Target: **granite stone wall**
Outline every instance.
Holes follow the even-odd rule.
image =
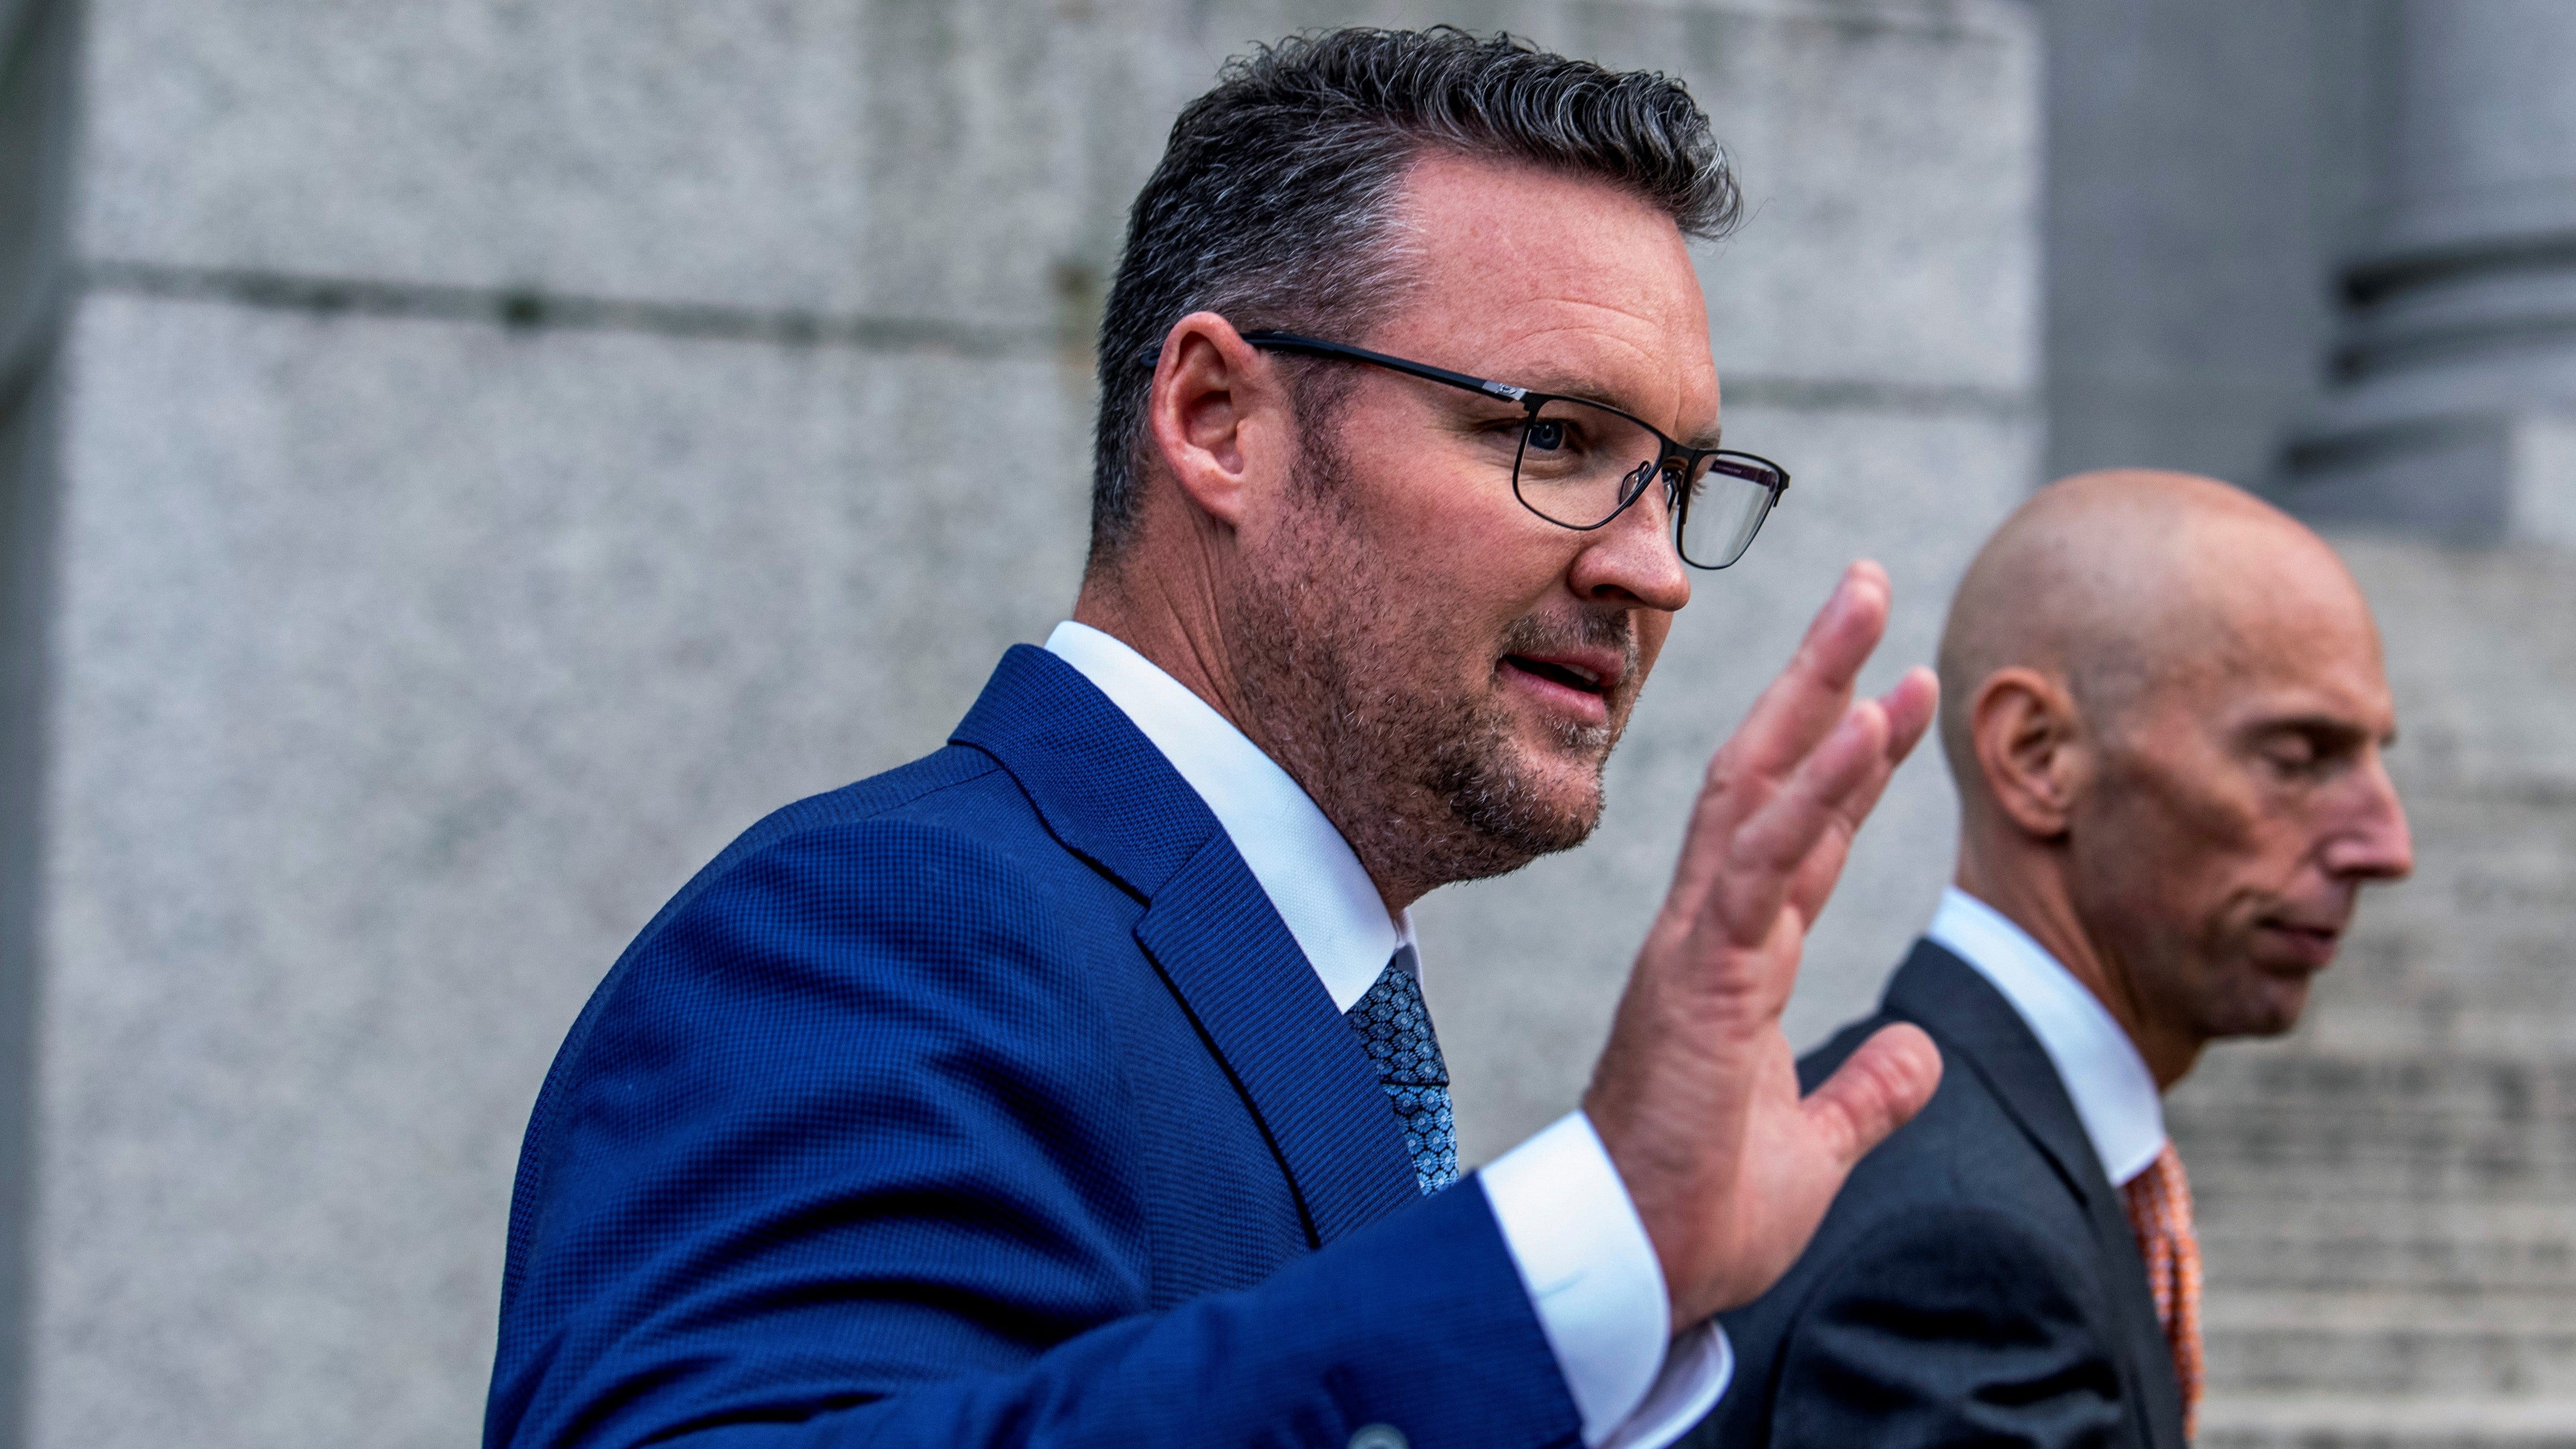
[[[39,955],[43,747],[47,678],[44,644],[53,575],[60,388],[57,360],[68,292],[67,242],[74,111],[72,58],[77,16],[65,0],[0,2],[0,1443],[14,1442],[25,1413],[31,1266]]]
[[[2250,6],[2219,0],[2044,0],[2040,7],[2048,56],[2046,226],[2048,475],[2139,462],[2198,471],[2259,488],[2277,481],[2289,432],[2319,404],[2328,387],[2339,316],[2336,263],[2363,217],[2388,112],[2382,77],[2390,23],[2389,0],[2289,0]]]
[[[2037,456],[2039,61],[2031,14],[2012,0],[1724,0],[1407,5],[1155,0],[768,0],[754,4],[89,0],[78,52],[76,196],[76,289],[39,389],[58,409],[12,412],[59,522],[13,529],[12,586],[50,580],[33,691],[8,694],[45,744],[9,772],[32,905],[0,850],[0,897],[37,963],[33,1242],[24,1441],[35,1446],[459,1444],[477,1433],[517,1137],[554,1046],[622,944],[697,865],[766,810],[935,748],[1007,644],[1040,638],[1070,605],[1082,553],[1091,329],[1124,214],[1176,108],[1248,41],[1348,20],[1510,26],[1561,48],[1686,75],[1741,163],[1752,221],[1701,258],[1732,440],[1785,461],[1798,483],[1745,565],[1702,581],[1614,770],[1607,827],[1584,851],[1425,905],[1426,957],[1472,1156],[1486,1156],[1571,1105],[1665,875],[1698,772],[1851,555],[1875,553],[1896,575],[1901,616],[1875,683],[1928,656],[1945,594],[1980,536],[2031,484]],[[1816,938],[1795,1025],[1808,1038],[1862,1006],[1935,897],[1950,857],[1947,783],[1928,755],[1902,774]]]

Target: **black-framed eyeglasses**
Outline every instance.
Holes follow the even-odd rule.
[[[1255,347],[1368,364],[1519,405],[1524,410],[1513,443],[1513,493],[1533,514],[1576,532],[1604,528],[1650,492],[1649,484],[1660,477],[1678,554],[1691,567],[1722,570],[1741,558],[1791,480],[1786,470],[1769,460],[1741,451],[1685,445],[1625,412],[1587,399],[1543,393],[1341,344],[1275,330],[1242,334]]]

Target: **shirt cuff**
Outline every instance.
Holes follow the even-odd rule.
[[[1586,1116],[1577,1110],[1480,1170],[1479,1179],[1582,1422],[1584,1443],[1592,1449],[1659,1449],[1696,1423],[1721,1398],[1732,1370],[1731,1347],[1713,1321],[1671,1340],[1669,1299],[1656,1254],[1615,1167]]]
[[[1733,1363],[1730,1343],[1716,1319],[1708,1320],[1672,1342],[1660,1372],[1645,1398],[1597,1449],[1665,1449],[1703,1420],[1717,1406],[1731,1378]]]

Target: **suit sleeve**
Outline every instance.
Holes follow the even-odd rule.
[[[874,1445],[1344,1444],[1359,1425],[1385,1421],[1419,1444],[1578,1444],[1579,1422],[1480,1187],[1463,1184],[1295,1261],[1255,1287],[1149,1312],[1143,1203],[1117,1053],[1080,1047],[1113,1035],[1081,977],[1083,926],[995,854],[944,830],[872,820],[804,833],[752,853],[649,927],[575,1026],[531,1121],[515,1202],[486,1449],[773,1448]]]
[[[2010,1213],[1979,1205],[1919,1210],[1885,1222],[1817,1284],[1782,1343],[1769,1443],[1776,1449],[1838,1449],[1859,1443],[1885,1449],[1979,1446],[1983,1449],[2088,1449],[2120,1443],[2122,1390],[2116,1360],[2078,1301],[2086,1269],[2044,1233]]]

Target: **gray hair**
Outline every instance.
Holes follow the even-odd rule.
[[[1270,327],[1356,340],[1406,277],[1406,250],[1392,223],[1399,187],[1410,162],[1427,150],[1526,164],[1611,184],[1665,210],[1687,236],[1718,238],[1740,217],[1740,193],[1706,117],[1680,82],[1658,73],[1622,72],[1552,54],[1505,33],[1483,38],[1445,25],[1422,32],[1356,28],[1285,40],[1226,63],[1216,86],[1180,112],[1160,163],[1136,199],[1099,334],[1091,567],[1113,560],[1133,527],[1140,491],[1151,356],[1181,316],[1213,310],[1246,331]],[[1298,402],[1311,421],[1320,395],[1301,388]]]

